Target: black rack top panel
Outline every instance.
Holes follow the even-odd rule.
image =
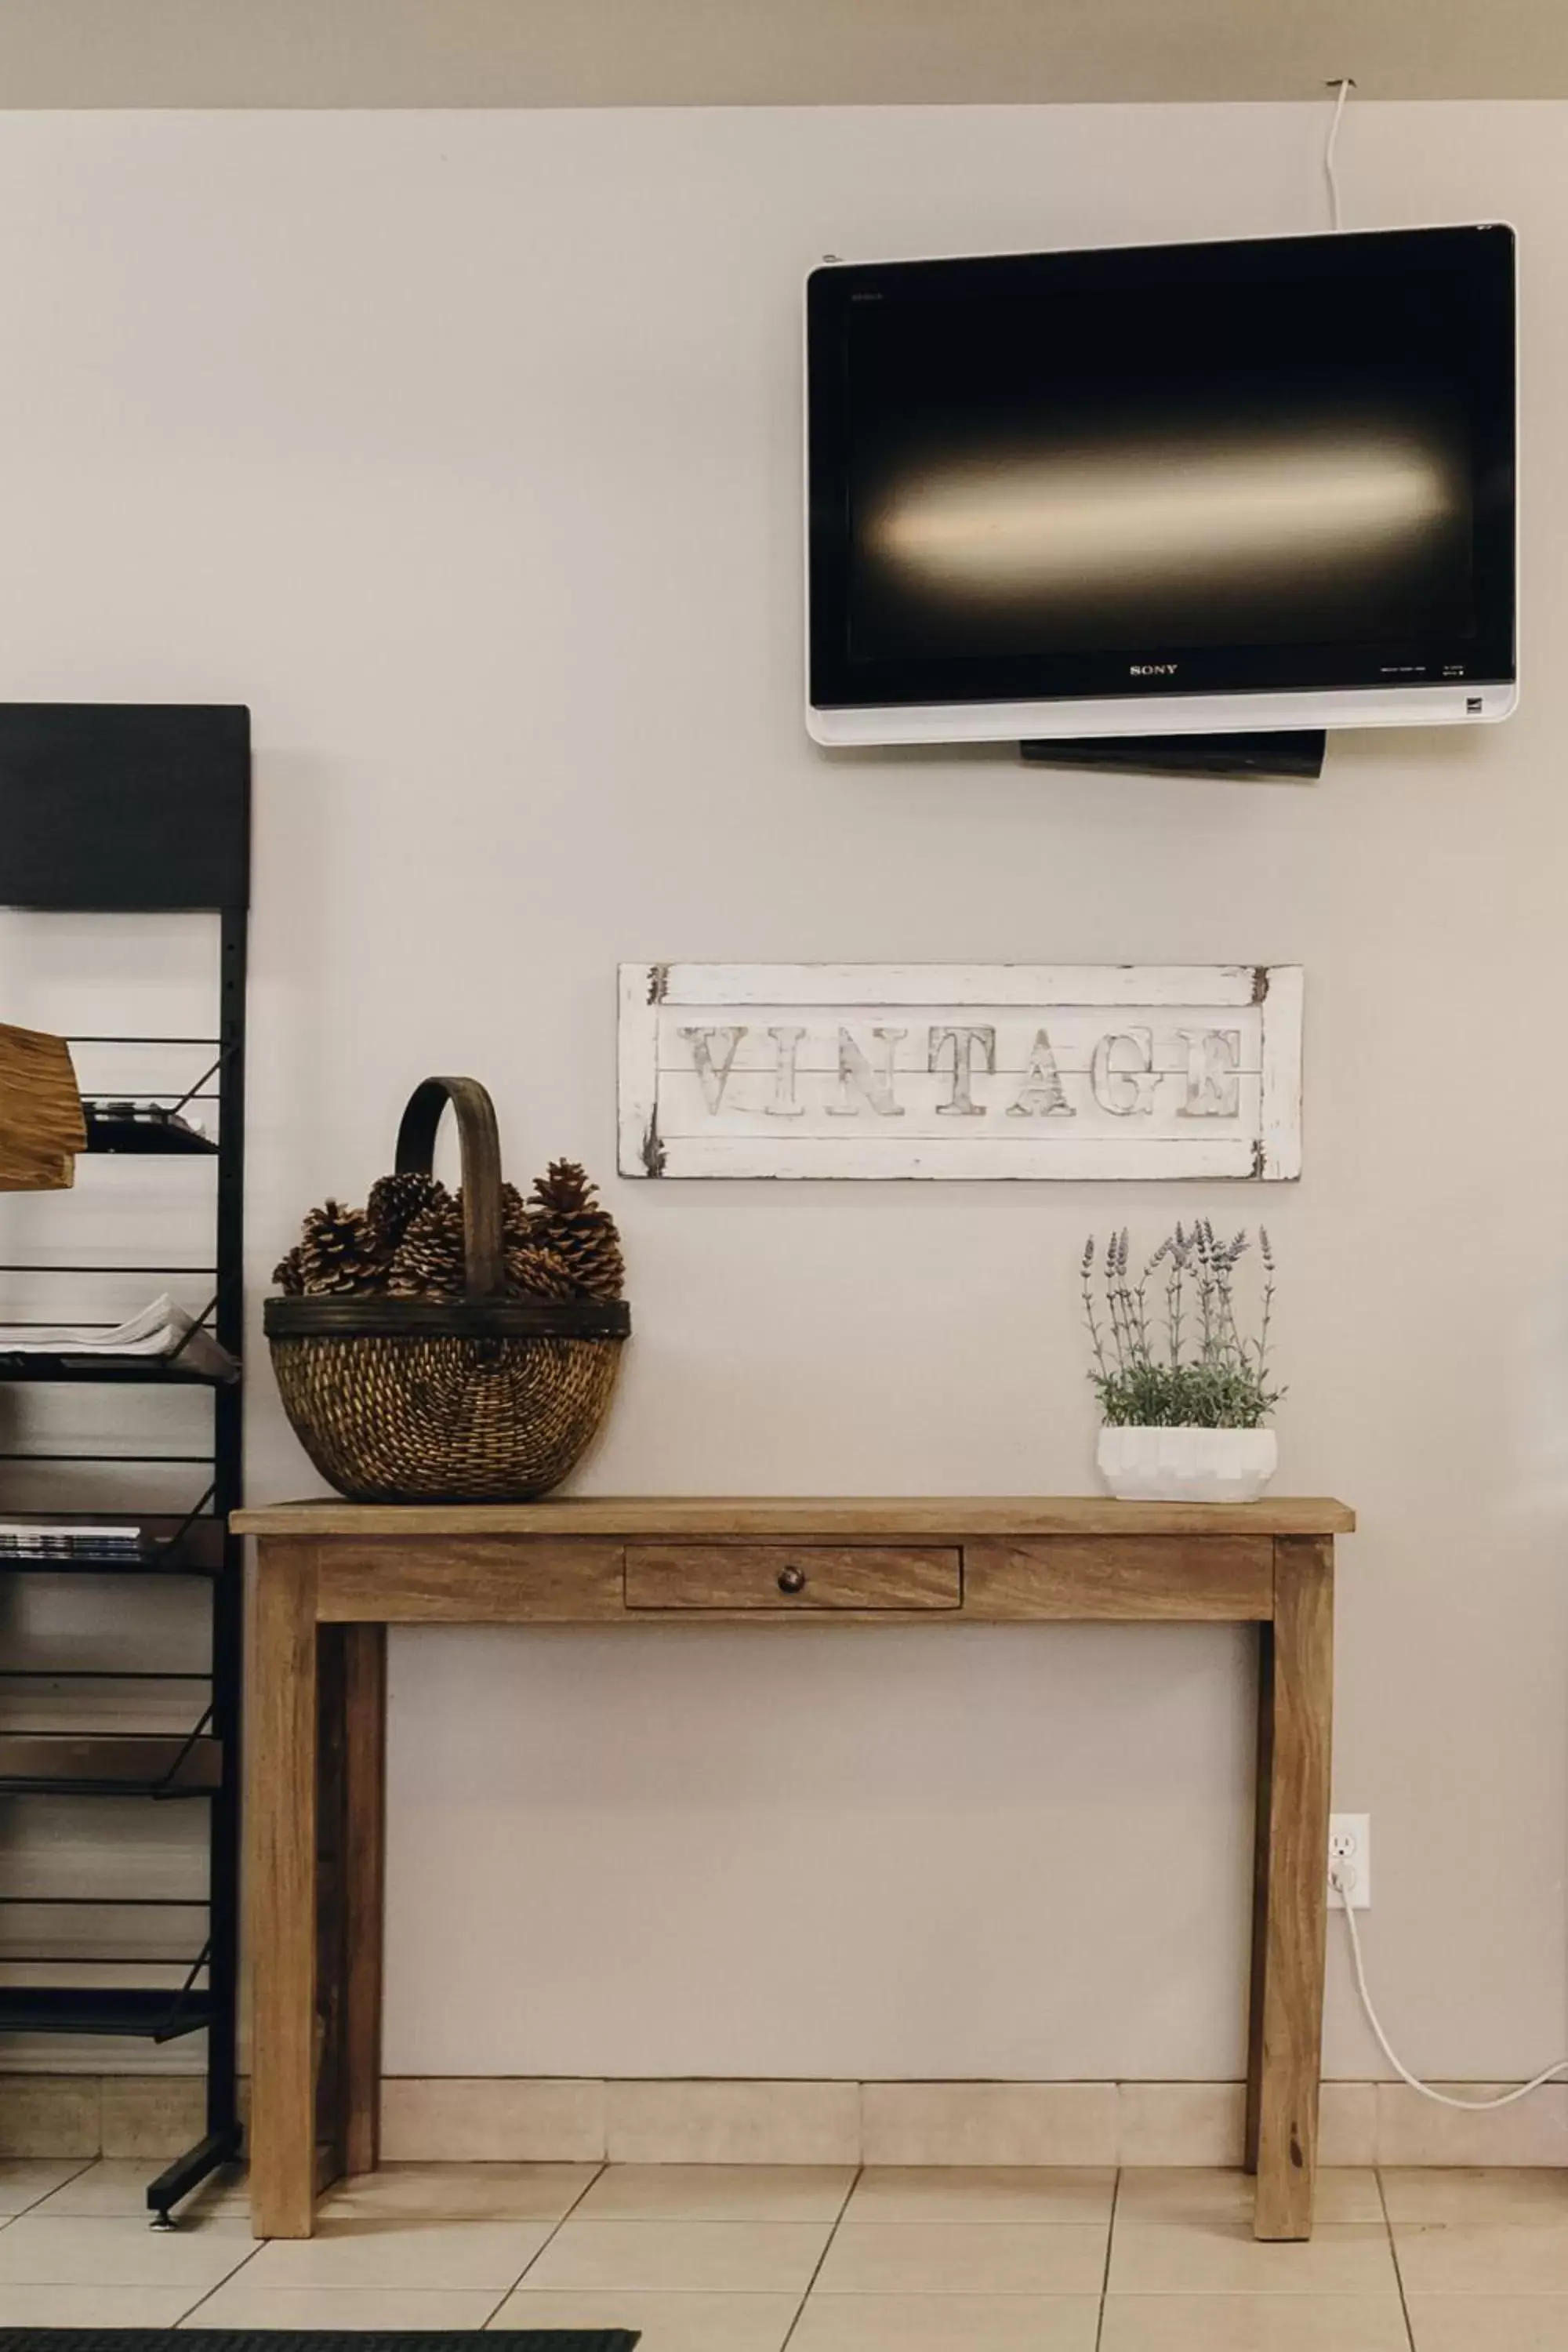
[[[244,908],[249,895],[249,712],[244,706],[36,704],[0,704],[0,907],[74,911],[157,911]]]

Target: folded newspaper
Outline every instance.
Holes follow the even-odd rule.
[[[234,1378],[239,1369],[234,1358],[192,1316],[163,1294],[127,1322],[111,1328],[94,1327],[0,1326],[0,1354],[131,1358],[177,1359],[191,1369],[218,1379]]]

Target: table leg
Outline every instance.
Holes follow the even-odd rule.
[[[1264,1987],[1266,1983],[1272,1793],[1275,1629],[1270,1620],[1258,1625],[1255,1811],[1245,2157],[1247,2171],[1257,2173],[1261,2122]]]
[[[1270,2241],[1310,2237],[1315,2181],[1326,1924],[1332,1682],[1332,1545],[1329,1539],[1291,1538],[1275,1544],[1275,1616],[1264,1640],[1259,1707],[1260,1821],[1248,2086],[1248,2162],[1257,2171],[1255,2236]]]
[[[384,1629],[372,1624],[322,1623],[318,1646],[317,1992],[320,2045],[317,2087],[317,2185],[376,2168],[378,2140],[384,1813]]]
[[[345,2169],[351,2174],[373,2171],[379,2160],[384,1874],[385,1627],[375,1623],[344,1626],[343,1845],[342,2067],[342,2133]]]
[[[253,1700],[248,1715],[249,1946],[253,1970],[252,2105],[249,2135],[251,2209],[255,2233],[264,2237],[309,2237],[312,2232],[315,2192],[315,2070],[317,1797],[317,1696],[316,1555],[309,1543],[262,1539],[259,1554],[253,1642]]]

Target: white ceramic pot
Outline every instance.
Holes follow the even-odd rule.
[[[1200,1503],[1252,1501],[1265,1490],[1278,1467],[1278,1440],[1273,1429],[1237,1430],[1194,1427],[1104,1426],[1099,1433],[1098,1467],[1114,1496],[1124,1499]]]

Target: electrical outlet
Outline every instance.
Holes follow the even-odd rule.
[[[1338,1870],[1349,1884],[1351,1908],[1365,1909],[1371,1906],[1371,1882],[1370,1815],[1363,1813],[1340,1813],[1330,1816],[1329,1864],[1331,1874]],[[1331,1882],[1329,1898],[1330,1907],[1343,1907],[1341,1896]]]

